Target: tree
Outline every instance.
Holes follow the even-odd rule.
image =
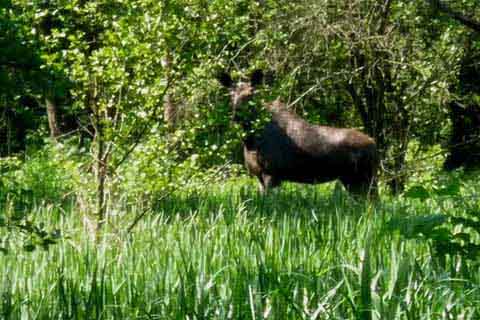
[[[428,1],[437,14],[439,12],[458,22],[463,26],[467,27],[469,32],[463,38],[463,53],[460,60],[460,64],[457,80],[457,85],[454,91],[458,97],[449,103],[450,117],[452,124],[452,131],[448,146],[448,155],[444,164],[444,169],[451,170],[463,166],[467,168],[478,167],[480,150],[479,140],[480,136],[480,123],[479,119],[480,111],[480,86],[478,80],[480,76],[480,52],[478,47],[480,36],[480,20],[476,20],[474,17],[463,14],[460,9],[454,9],[442,1],[436,0],[430,0]],[[473,1],[469,7],[474,12],[479,5]]]
[[[250,3],[236,5],[226,1],[214,1],[208,4],[202,2],[174,1],[155,2],[144,0],[126,2],[118,1],[53,1],[49,2],[18,0],[16,4],[25,20],[32,26],[31,33],[38,40],[44,69],[60,71],[68,79],[71,108],[78,114],[88,114],[93,130],[91,147],[95,177],[95,212],[99,229],[104,222],[108,202],[109,186],[121,166],[127,163],[129,158],[155,128],[160,134],[168,128],[173,97],[184,95],[186,100],[195,95],[190,88],[200,80],[206,82],[215,66],[222,63],[218,56],[226,46],[237,46],[244,38],[236,34],[244,20],[231,20],[232,15]],[[61,83],[52,75],[49,88],[55,90]],[[47,102],[55,101],[50,94],[46,91],[45,98]],[[47,103],[51,110],[55,103]]]
[[[106,184],[116,165],[120,165],[122,157],[129,154],[127,140],[132,144],[149,121],[156,118],[158,105],[167,87],[167,82],[162,76],[158,47],[154,46],[144,37],[139,37],[140,33],[150,34],[151,30],[139,30],[134,34],[129,34],[129,24],[136,24],[141,29],[149,26],[141,2],[129,3],[94,1],[90,2],[76,1],[66,3],[62,1],[49,2],[48,6],[36,1],[18,1],[18,6],[23,9],[23,15],[28,18],[33,27],[32,31],[39,39],[45,69],[62,71],[74,85],[69,89],[73,97],[72,108],[89,114],[93,129],[93,151],[96,182],[96,215],[98,219],[98,229],[104,224],[106,205]],[[53,136],[57,134],[54,118],[56,113],[53,90],[59,87],[58,78],[50,77],[51,82],[44,94]],[[112,163],[113,158],[118,164]]]
[[[31,45],[27,34],[24,33],[22,17],[18,17],[10,1],[4,1],[0,7],[0,86],[2,89],[0,93],[0,135],[1,139],[0,148],[0,155],[5,155],[25,149],[26,131],[35,127],[31,122],[32,114],[35,110],[35,105],[29,97],[37,93],[43,78],[39,68],[41,64],[40,59],[35,47]]]
[[[480,32],[480,21],[476,20],[475,19],[457,11],[453,9],[442,1],[440,0],[427,0],[432,7],[447,15],[457,21],[476,32]]]
[[[289,92],[301,97],[307,110],[312,101],[323,110],[312,110],[318,113],[329,110],[343,114],[347,125],[361,124],[366,132],[376,139],[378,144],[386,177],[392,190],[397,192],[402,190],[408,174],[405,162],[410,140],[435,130],[433,123],[445,121],[445,112],[439,112],[439,102],[447,93],[447,84],[452,74],[454,55],[444,49],[450,38],[438,39],[428,33],[431,22],[421,17],[426,8],[420,4],[389,0],[381,1],[326,1],[304,1],[292,5],[293,9],[274,18],[278,24],[283,21],[282,27],[268,30],[269,39],[264,47],[268,50],[269,64],[294,78]]]

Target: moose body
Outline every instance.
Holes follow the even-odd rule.
[[[357,194],[366,194],[375,184],[377,165],[377,152],[376,145],[373,139],[357,130],[344,128],[336,128],[311,124],[292,112],[281,102],[277,100],[265,106],[271,116],[271,120],[257,134],[248,134],[243,142],[245,163],[249,173],[258,178],[263,192],[273,187],[280,185],[282,181],[289,181],[301,183],[321,183],[339,179],[350,192]],[[234,112],[248,101],[253,94],[255,85],[261,78],[261,73],[255,72],[250,83],[240,83],[233,87],[229,75],[224,75],[220,78],[220,82],[225,85],[231,87],[231,95]],[[245,128],[252,127],[248,121],[242,120],[241,125]]]

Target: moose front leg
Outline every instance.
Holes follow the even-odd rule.
[[[259,176],[260,186],[260,192],[263,194],[267,194],[269,189],[279,186],[281,181],[273,176],[266,174],[261,174],[261,176]]]

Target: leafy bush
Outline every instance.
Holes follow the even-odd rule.
[[[76,150],[67,143],[55,145],[47,143],[44,147],[27,156],[24,162],[19,157],[0,158],[0,226],[3,230],[0,245],[0,252],[6,254],[11,251],[17,239],[25,251],[32,251],[39,247],[47,250],[51,245],[56,243],[62,236],[59,230],[46,227],[44,221],[55,218],[51,215],[57,216],[75,196],[75,192],[80,186],[80,175],[82,163],[74,154]],[[37,217],[38,211],[43,213],[41,217]]]
[[[424,202],[428,201],[437,207],[440,213],[423,214],[418,216],[396,217],[391,219],[388,225],[391,230],[396,230],[407,239],[418,239],[427,241],[440,264],[445,267],[448,256],[453,261],[458,257],[475,260],[480,256],[480,220],[478,216],[480,208],[475,190],[469,190],[468,176],[459,171],[448,175],[440,175],[425,185],[412,185],[403,196],[407,199]]]
[[[46,144],[44,148],[40,149],[32,154],[25,156],[25,161],[22,162],[19,158],[4,158],[0,160],[0,169],[2,173],[0,180],[0,202],[12,201],[18,204],[22,204],[27,207],[33,205],[34,201],[59,204],[63,203],[71,197],[76,186],[80,185],[81,175],[83,165],[75,155],[76,149],[68,144],[57,144],[59,145]]]
[[[137,147],[129,158],[128,162],[119,167],[115,179],[116,190],[114,196],[126,198],[127,202],[133,201],[137,203],[141,200],[154,203],[168,193],[172,191],[181,189],[185,191],[196,189],[209,182],[222,180],[228,176],[236,174],[241,170],[241,166],[233,165],[231,160],[236,150],[241,150],[239,143],[228,134],[224,135],[210,123],[205,124],[192,123],[189,128],[180,128],[175,131],[166,134],[158,129],[152,130],[152,134],[141,144]]]

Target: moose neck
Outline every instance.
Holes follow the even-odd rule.
[[[238,119],[238,117],[236,121],[240,124],[245,135],[242,142],[247,149],[249,149],[253,148],[255,139],[255,135],[253,123],[253,119],[252,119],[248,117],[242,117],[242,119]]]
[[[250,132],[253,127],[253,125],[254,119],[253,119],[249,117],[236,115],[234,119],[235,122],[240,125],[243,131],[247,133]]]
[[[248,111],[235,114],[234,121],[241,126],[243,131],[246,135],[243,140],[245,146],[250,149],[254,144],[256,134],[255,129],[254,123],[256,119],[257,112],[251,109]]]

